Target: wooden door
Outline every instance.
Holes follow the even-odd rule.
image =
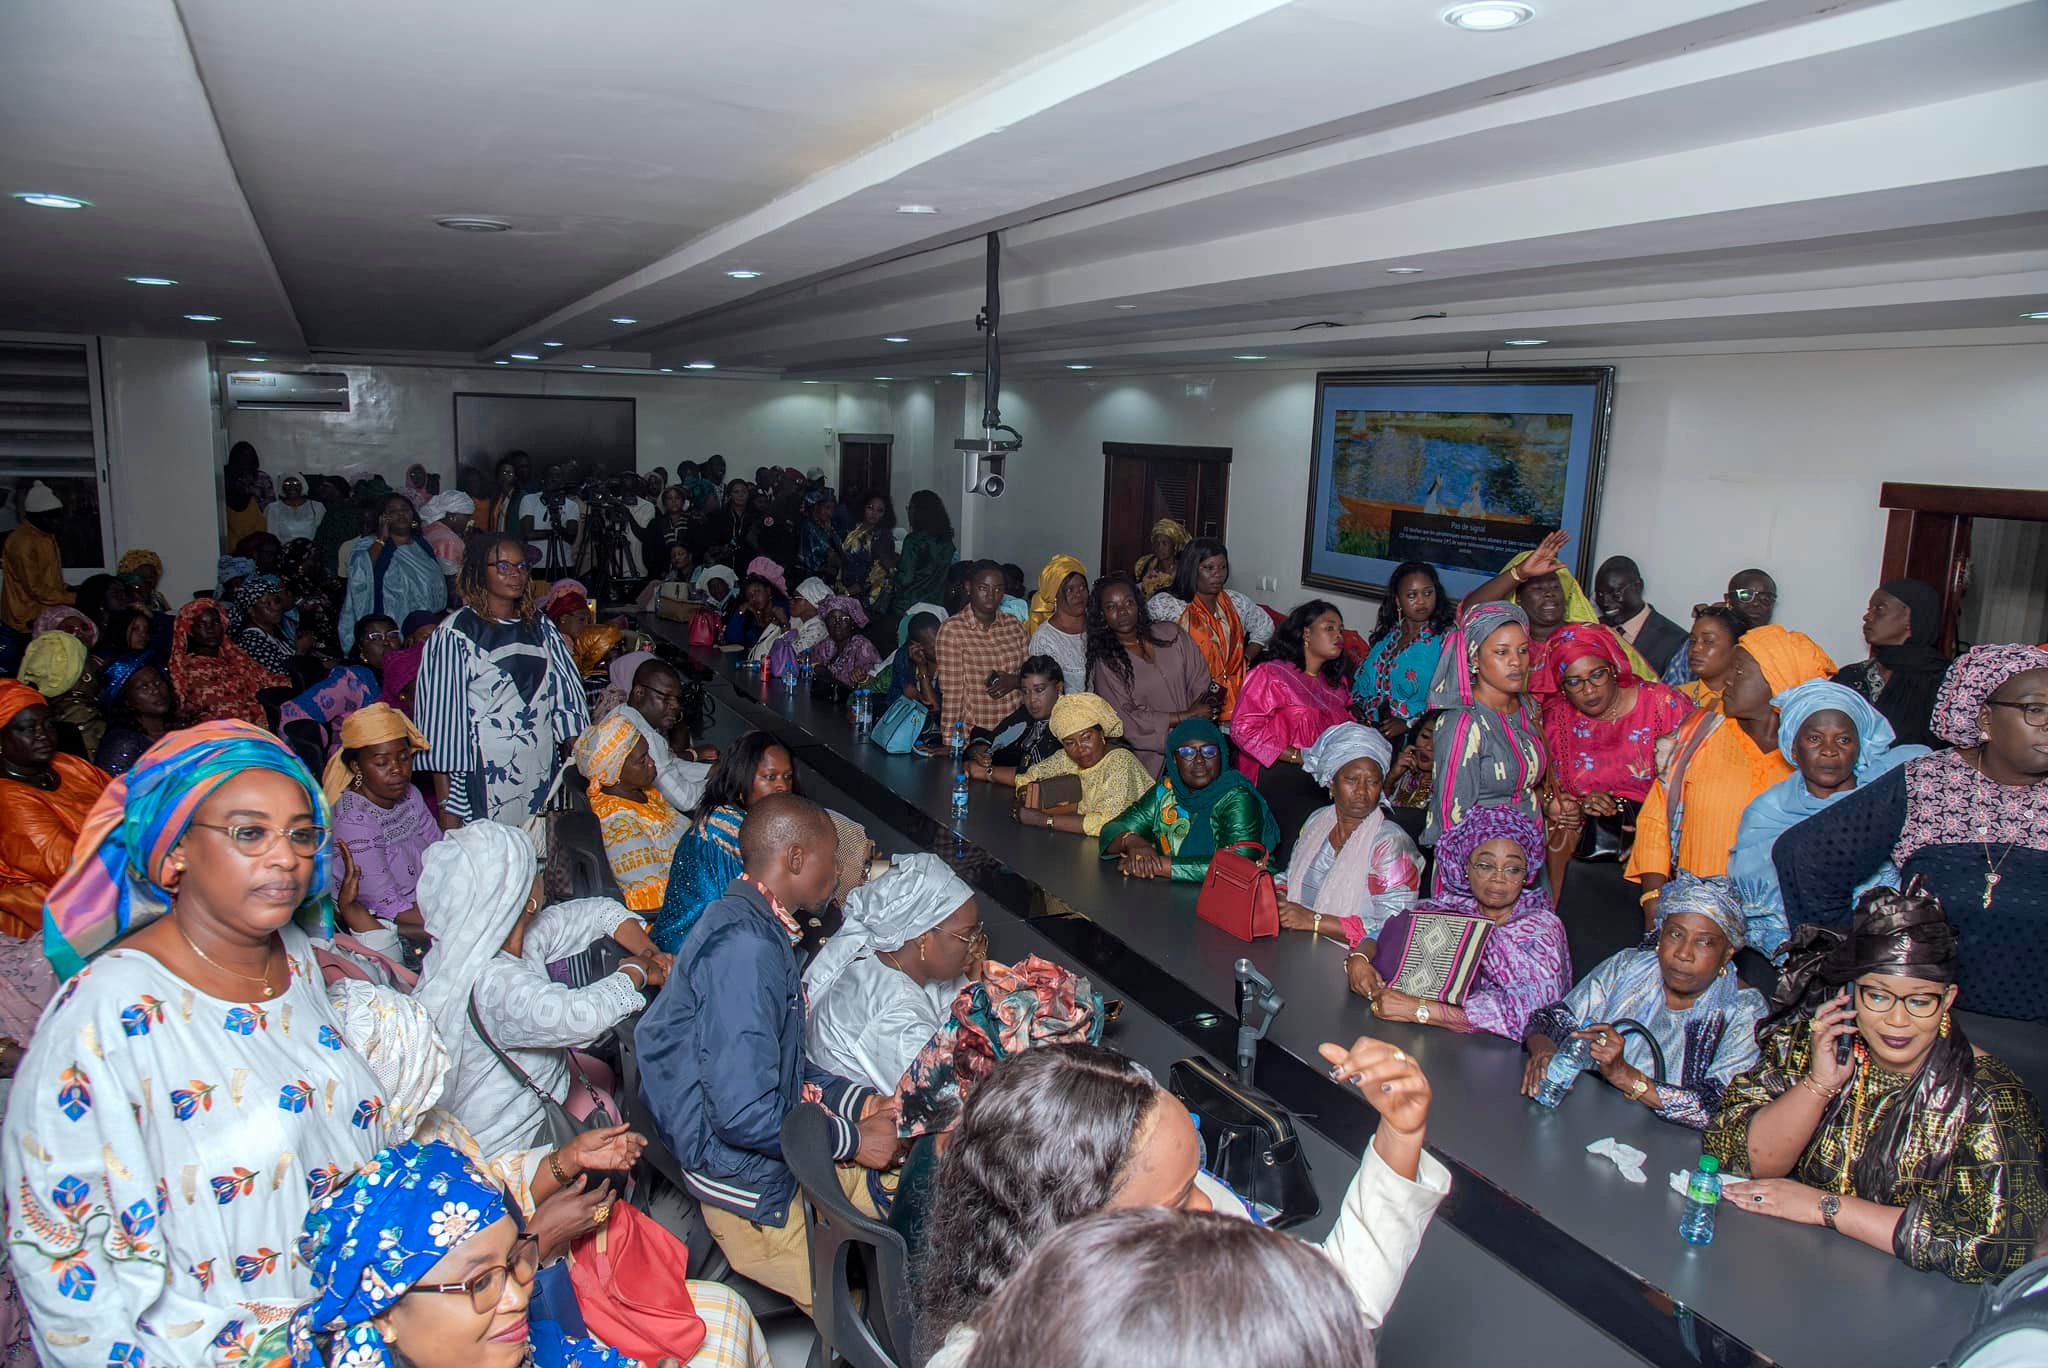
[[[1148,552],[1150,529],[1160,518],[1174,518],[1196,536],[1222,537],[1226,521],[1231,449],[1138,443],[1105,443],[1104,519],[1100,571],[1130,573],[1139,557]]]
[[[892,436],[879,434],[842,434],[839,441],[839,470],[837,491],[842,499],[864,499],[871,492],[890,492]]]
[[[1889,483],[1881,485],[1880,506],[1887,510],[1887,527],[1880,572],[1880,579],[1908,577],[1921,580],[1942,590],[1944,621],[1937,645],[1945,653],[1955,653],[1961,602],[1971,577],[1970,549],[1972,519],[1979,517],[2019,521],[2048,521],[2048,492],[2038,490]]]

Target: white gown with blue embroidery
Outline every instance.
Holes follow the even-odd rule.
[[[308,940],[295,926],[281,932],[293,966],[290,989],[267,1003],[230,1002],[199,992],[143,951],[116,949],[97,958],[52,999],[14,1081],[0,1161],[7,1197],[8,1258],[33,1320],[37,1351],[45,1365],[108,1368],[239,1363],[258,1339],[311,1293],[294,1247],[310,1204],[380,1149],[408,1137],[392,1133],[370,1068],[342,1044]]]

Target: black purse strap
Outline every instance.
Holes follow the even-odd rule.
[[[472,991],[467,1004],[467,1015],[471,1027],[505,1070],[540,1102],[544,1110],[565,1120],[570,1128],[579,1132],[599,1124],[611,1124],[608,1117],[603,1123],[578,1121],[568,1113],[563,1104],[537,1085],[525,1071],[494,1041],[481,1021]]]

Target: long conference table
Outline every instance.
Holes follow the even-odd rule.
[[[1378,1021],[1345,986],[1342,943],[1292,932],[1248,945],[1196,918],[1196,886],[1124,879],[1098,857],[1096,841],[1016,825],[1007,795],[977,783],[965,818],[951,816],[951,769],[945,760],[891,755],[856,739],[842,709],[735,672],[730,656],[698,650],[721,741],[752,727],[772,733],[793,753],[804,793],[862,822],[885,853],[926,850],[944,857],[977,890],[996,959],[1035,953],[1087,974],[1101,992],[1126,1004],[1106,1040],[1163,1076],[1172,1061],[1198,1051],[1228,1065],[1236,1056],[1236,961],[1249,958],[1287,999],[1258,1051],[1253,1081],[1296,1117],[1324,1210],[1294,1233],[1314,1239],[1328,1228],[1377,1118],[1356,1090],[1330,1082],[1315,1047],[1370,1034],[1413,1054],[1433,1084],[1428,1143],[1454,1180],[1380,1339],[1387,1364],[1920,1365],[1937,1363],[1967,1330],[1979,1292],[1828,1231],[1723,1210],[1712,1245],[1695,1248],[1676,1234],[1682,1203],[1666,1174],[1691,1170],[1699,1155],[1698,1133],[1662,1122],[1589,1074],[1553,1113],[1519,1096],[1524,1053],[1509,1040]],[[1965,1016],[1972,1037],[2039,1086],[2048,1069],[2045,1033],[2024,1023]],[[1632,1184],[1586,1145],[1612,1136],[1646,1153],[1646,1184]],[[680,646],[680,632],[650,618],[647,629]],[[1561,914],[1573,918],[1570,885]]]

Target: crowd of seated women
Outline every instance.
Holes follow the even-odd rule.
[[[212,592],[174,607],[146,550],[99,584],[9,583],[10,678],[0,689],[0,952],[48,962],[0,1055],[13,1072],[1,1166],[10,1199],[0,1349],[57,1363],[333,1362],[766,1363],[758,1326],[733,1292],[698,1280],[666,1310],[693,1328],[670,1346],[599,1342],[546,1276],[629,1208],[612,1180],[654,1142],[671,1152],[732,1267],[809,1308],[813,1272],[778,1128],[794,1106],[828,1107],[846,1196],[913,1234],[920,1358],[986,1364],[1066,1342],[1182,1344],[1189,1359],[1241,1353],[1251,1318],[1282,1362],[1363,1362],[1449,1176],[1423,1149],[1430,1084],[1402,1050],[1369,1038],[1322,1053],[1382,1116],[1333,1232],[1318,1252],[1244,1220],[1246,1203],[1207,1174],[1186,1108],[1071,1016],[1077,980],[1059,965],[991,962],[974,892],[936,855],[879,863],[866,831],[805,799],[791,751],[758,731],[712,749],[690,734],[682,675],[573,577],[594,554],[571,509],[542,499],[519,455],[445,496],[415,467],[402,487],[269,477],[238,447],[222,518],[238,535]],[[1530,1093],[1574,1039],[1607,1087],[1704,1137],[1737,1210],[1823,1226],[1963,1282],[2002,1277],[2048,1229],[2038,1106],[2011,1068],[1969,1044],[1955,1008],[2048,1019],[2048,651],[2002,644],[1939,657],[1939,600],[1910,580],[1880,587],[1863,621],[1870,658],[1844,669],[1776,616],[1777,584],[1748,569],[1684,628],[1648,605],[1633,561],[1603,564],[1589,601],[1548,539],[1456,604],[1428,565],[1401,566],[1364,640],[1323,599],[1272,612],[1229,588],[1228,550],[1164,521],[1129,574],[1054,556],[1028,596],[1018,568],[959,560],[943,501],[920,490],[900,538],[886,495],[838,500],[815,473],[767,469],[727,482],[722,458],[631,496],[651,607],[679,602],[698,636],[828,694],[874,690],[905,746],[1005,790],[1019,824],[1096,841],[1105,873],[1197,885],[1226,850],[1271,871],[1284,933],[1341,941],[1345,984],[1378,1018],[1519,1042]],[[1584,861],[1615,863],[1639,894],[1645,938],[1575,979],[1566,928]],[[1026,1013],[923,1131],[935,1054],[995,999]],[[558,835],[567,807],[594,817],[616,897],[569,897]],[[1185,1269],[1212,1265],[1296,1290],[1282,1318],[1187,1294]],[[621,1099],[605,1042],[625,1031],[641,1056],[641,1097]],[[637,1100],[654,1133],[615,1123]],[[1743,981],[1750,951],[1776,982]]]

